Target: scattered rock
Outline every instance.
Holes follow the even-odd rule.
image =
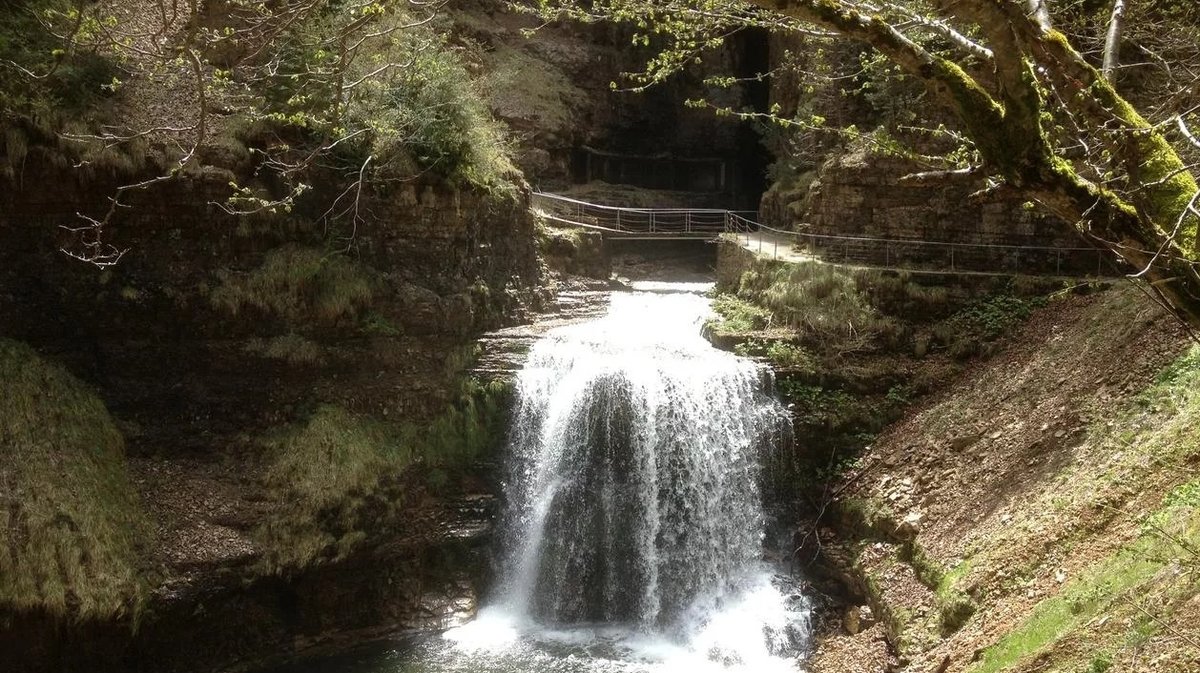
[[[914,510],[908,513],[903,519],[897,527],[896,533],[903,538],[908,539],[914,538],[920,530],[923,517],[922,513]]]
[[[961,451],[969,447],[977,442],[981,439],[981,435],[976,433],[955,438],[951,440],[951,448],[956,451]]]
[[[861,630],[862,626],[859,613],[857,607],[851,606],[844,611],[843,620],[843,626],[847,633],[851,635],[857,635]]]

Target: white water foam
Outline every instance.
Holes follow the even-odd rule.
[[[510,468],[505,487],[509,508],[503,524],[506,553],[499,596],[472,622],[444,635],[453,650],[479,664],[446,670],[663,671],[796,671],[808,637],[808,603],[801,594],[762,562],[765,523],[760,490],[761,455],[786,422],[784,411],[766,391],[763,372],[752,362],[712,348],[699,333],[710,311],[704,284],[654,284],[615,294],[607,316],[556,330],[534,345],[517,382],[519,403],[512,430]]]

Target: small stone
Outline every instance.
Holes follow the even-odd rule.
[[[1055,570],[1055,581],[1060,584],[1064,583],[1067,578],[1066,572],[1061,569]]]
[[[896,527],[896,535],[905,540],[910,540],[916,537],[921,527],[922,514],[916,511],[913,511],[906,515],[902,521]]]
[[[998,430],[989,435],[990,439],[994,440],[998,439],[1003,435],[1003,431],[999,430]]]
[[[976,434],[972,434],[959,437],[952,439],[950,443],[951,447],[954,451],[961,451],[969,447],[980,439],[980,435]]]
[[[857,607],[852,606],[846,610],[843,616],[843,625],[847,633],[851,635],[855,635],[859,633],[861,629],[860,615]]]

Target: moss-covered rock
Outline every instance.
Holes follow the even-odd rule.
[[[268,462],[264,479],[265,495],[273,503],[268,517],[255,529],[255,537],[264,548],[266,565],[273,572],[289,572],[326,560],[342,559],[365,543],[375,531],[405,526],[404,515],[409,505],[431,491],[436,493],[448,489],[448,476],[468,469],[499,443],[507,408],[508,388],[500,383],[482,384],[469,378],[463,385],[459,398],[429,424],[393,423],[331,405],[320,405],[303,423],[281,428],[264,440]],[[404,531],[390,531],[403,538]]]

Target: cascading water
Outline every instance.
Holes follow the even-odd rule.
[[[762,559],[766,523],[760,490],[762,457],[787,420],[779,404],[769,395],[763,371],[752,362],[712,348],[700,335],[701,323],[711,312],[700,286],[669,285],[652,292],[616,293],[604,318],[556,330],[535,344],[517,380],[519,407],[515,413],[505,494],[510,506],[503,525],[505,556],[498,596],[476,622],[448,635],[463,648],[502,651],[519,641],[603,644],[603,661],[647,668],[670,664],[791,670],[807,639],[807,602],[779,579]]]
[[[787,424],[785,412],[770,395],[767,377],[754,363],[713,348],[699,335],[702,321],[711,313],[701,285],[670,285],[614,294],[605,317],[555,330],[535,344],[517,380],[519,403],[514,414],[505,487],[507,513],[501,525],[504,556],[497,594],[472,623],[410,647],[303,670],[307,673],[664,673],[796,671],[808,637],[808,602],[763,559],[766,522],[761,496],[762,464]]]

